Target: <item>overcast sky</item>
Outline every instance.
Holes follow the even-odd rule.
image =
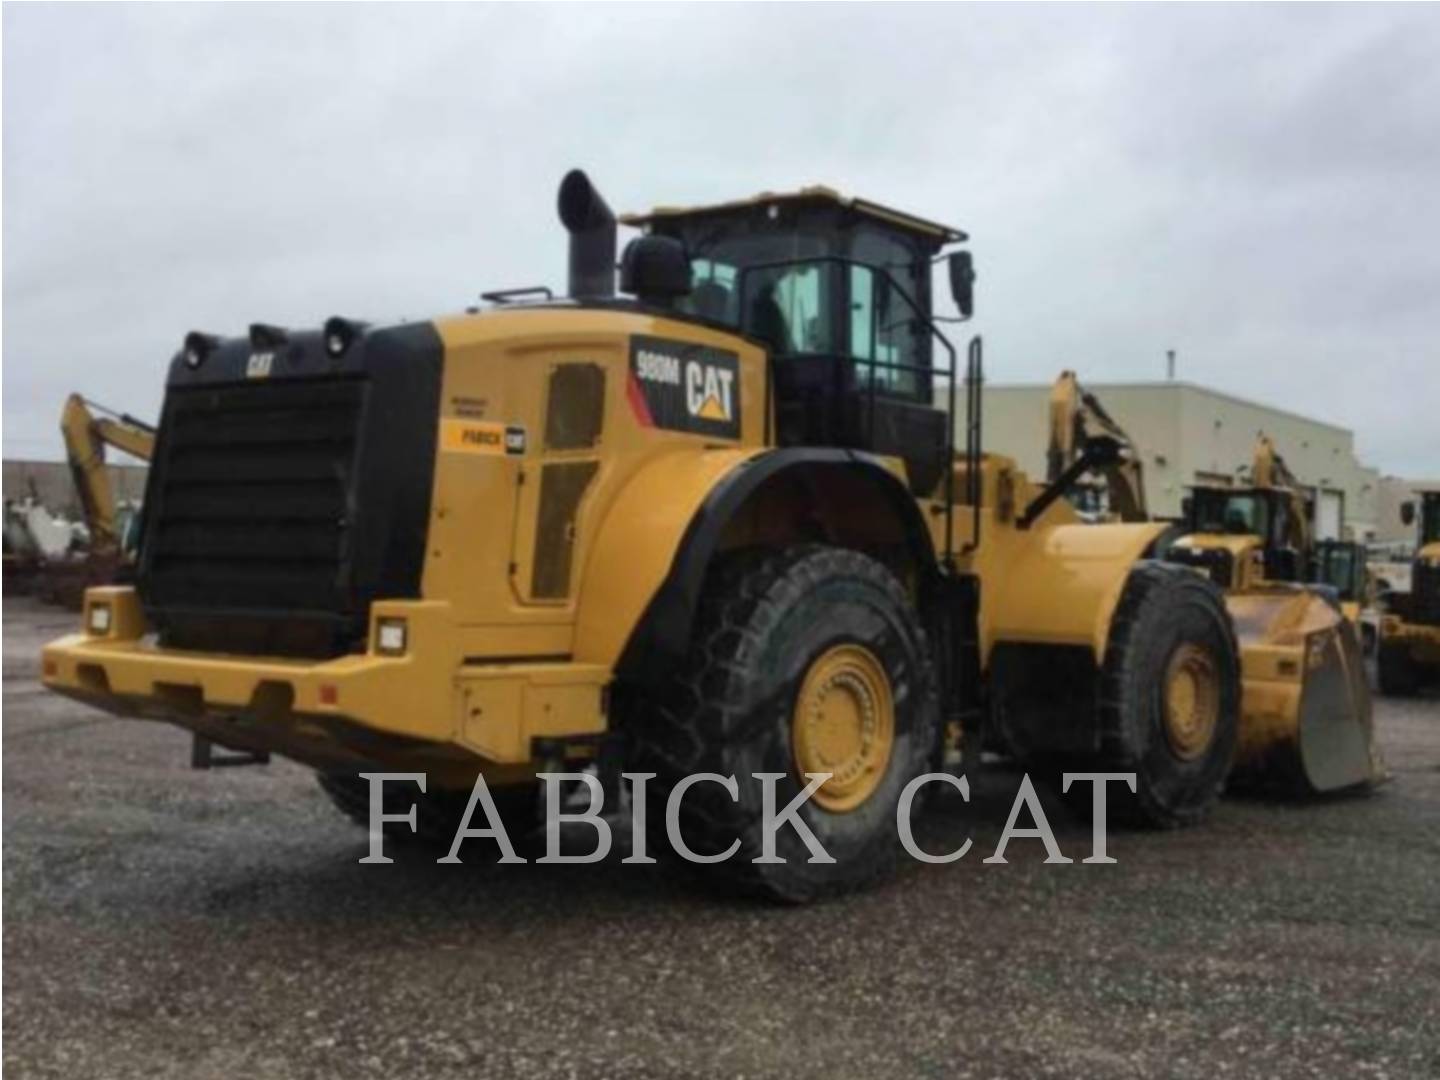
[[[1440,474],[1440,16],[1436,7],[806,7],[52,6],[6,4],[3,13],[3,388],[5,456],[61,457],[57,415],[70,389],[144,417],[157,416],[166,362],[189,328],[236,334],[252,321],[311,326],[334,312],[380,320],[454,312],[485,288],[563,282],[565,237],[554,216],[554,188],[567,167],[584,165],[616,210],[732,197],[820,182],[969,230],[979,273],[977,313],[992,381],[1046,381],[1071,366],[1090,382],[1163,378],[1165,349],[1178,349],[1180,377],[1354,428],[1361,459],[1399,475]]]

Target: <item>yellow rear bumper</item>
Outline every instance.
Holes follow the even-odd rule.
[[[500,765],[521,765],[531,760],[533,739],[597,735],[606,731],[606,689],[612,674],[604,666],[566,662],[465,663],[447,604],[435,602],[377,602],[372,612],[371,643],[378,619],[403,619],[408,633],[404,655],[382,655],[374,650],[322,661],[251,657],[162,649],[146,636],[142,611],[132,588],[88,589],[82,626],[92,627],[92,607],[108,606],[107,632],[71,634],[46,645],[42,653],[42,680],[47,687],[118,714],[169,720],[228,745],[282,753],[319,766],[366,763],[412,767],[417,759],[479,759]]]

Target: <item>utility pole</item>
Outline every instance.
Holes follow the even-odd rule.
[[[1176,352],[1173,348],[1167,351],[1167,381],[1174,381],[1175,377],[1175,372]]]

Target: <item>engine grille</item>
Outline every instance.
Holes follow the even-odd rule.
[[[439,375],[439,347],[413,349],[411,337],[393,331],[338,370],[316,340],[295,345],[287,356],[287,377],[251,380],[230,378],[245,355],[207,360],[208,377],[171,377],[147,490],[137,586],[151,622],[169,647],[282,656],[335,656],[363,641],[372,599],[418,596],[433,467]]]
[[[289,383],[178,391],[169,412],[164,480],[148,552],[152,599],[161,600],[175,591],[190,597],[203,588],[212,604],[296,610],[332,611],[343,580],[355,473],[357,426],[367,387],[359,379],[328,383]]]

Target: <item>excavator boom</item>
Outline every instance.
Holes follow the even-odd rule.
[[[141,460],[148,461],[154,452],[155,430],[147,424],[127,415],[117,413],[89,401],[77,393],[71,393],[62,411],[61,429],[76,490],[90,534],[92,552],[106,554],[118,552],[121,541],[118,530],[115,498],[106,470],[106,447],[110,446]]]

